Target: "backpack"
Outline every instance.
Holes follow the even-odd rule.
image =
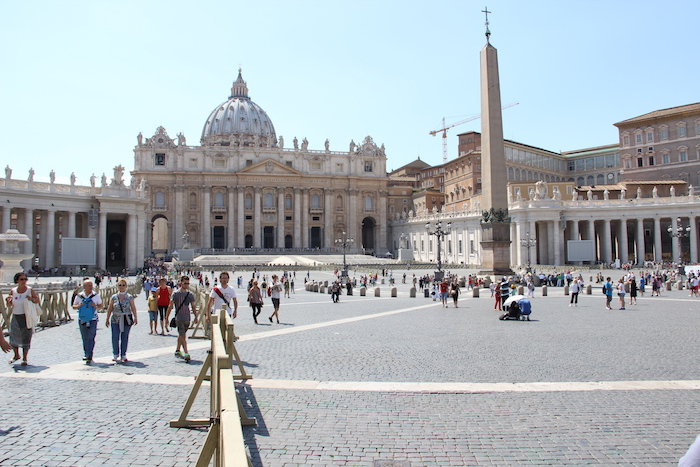
[[[81,304],[78,310],[78,317],[80,321],[87,322],[93,320],[95,316],[95,308],[89,306],[92,302],[92,297],[97,294],[93,293],[87,297],[81,297],[82,301],[82,306]]]
[[[272,287],[268,287],[267,290],[268,297],[271,297],[272,293]]]

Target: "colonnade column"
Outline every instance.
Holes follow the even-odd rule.
[[[226,246],[227,250],[231,250],[235,245],[235,225],[234,221],[235,217],[235,188],[229,188],[228,195],[227,231],[227,242]]]
[[[564,263],[561,260],[561,252],[562,238],[561,221],[555,220],[553,222],[554,242],[554,265],[560,265]]]
[[[170,246],[170,253],[174,250],[182,248],[182,237],[184,233],[185,224],[186,220],[185,215],[185,210],[183,204],[183,199],[185,187],[182,185],[177,185],[174,187],[175,193],[175,205],[173,211],[173,219],[169,219],[173,224],[173,234],[174,236],[172,244]]]
[[[536,221],[530,221],[528,224],[529,239],[535,239],[534,255],[532,254],[533,250],[532,246],[528,245],[526,253],[531,260],[531,264],[538,264],[538,257],[539,259],[537,244],[541,240],[537,238]],[[481,229],[476,229],[477,232],[480,232]]]
[[[382,254],[383,252],[380,250],[387,250],[387,221],[388,223],[387,214],[387,198],[388,192],[385,190],[380,190],[378,198],[379,206],[379,237],[378,248]]]
[[[137,225],[136,218],[134,214],[127,214],[126,223],[127,223],[126,228],[126,267],[130,269],[131,271],[135,271],[136,267],[135,257],[136,249],[136,229]]]
[[[284,236],[285,238],[285,207],[284,203],[285,199],[285,187],[278,187],[277,190],[278,194],[277,209],[277,248],[285,248]]]
[[[107,220],[107,214],[103,212],[99,212],[98,236],[97,240],[98,252],[97,262],[98,264],[98,268],[102,270],[106,269],[106,252]]]
[[[262,212],[261,203],[261,199],[262,187],[255,187],[254,190],[253,217],[254,222],[253,245],[254,248],[261,248],[261,218]]]
[[[304,188],[302,196],[302,248],[309,248],[309,192],[308,188]]]
[[[33,253],[33,251],[35,244],[35,237],[34,233],[35,223],[34,210],[27,208],[25,211],[25,216],[24,233],[29,237],[30,241],[28,242],[24,242],[24,253],[27,254]]]
[[[324,188],[324,241],[323,248],[327,249],[332,247],[334,245],[332,235],[334,235],[332,222],[333,220],[333,214],[331,211],[331,204],[333,192],[333,188]]]
[[[145,245],[146,247],[146,240],[148,237],[148,231],[146,228],[146,215],[142,213],[137,215],[137,226],[136,231],[137,235],[136,250],[136,261],[137,267],[141,267],[143,264],[143,260],[147,255]]]
[[[588,229],[588,240],[592,240],[593,242],[594,248],[594,257],[597,252],[596,242],[595,231],[595,221],[592,219],[588,221],[587,231]],[[601,259],[599,258],[594,258],[594,263],[596,259]]]
[[[245,217],[245,208],[244,204],[245,200],[245,188],[240,186],[236,188],[238,200],[237,198],[237,232],[236,236],[237,240],[235,246],[239,248],[245,248],[245,235],[244,231]]]
[[[654,220],[654,255],[655,261],[661,261],[662,257],[661,229],[660,224],[660,218],[656,217]]]
[[[620,259],[622,263],[626,263],[629,261],[628,240],[628,235],[627,220],[624,218],[620,219],[620,224],[618,228],[618,243],[619,253]]]
[[[603,261],[607,263],[612,262],[612,246],[611,223],[611,219],[604,219],[603,234],[601,241],[601,247],[603,254]]]
[[[681,261],[679,250],[679,237],[675,236],[671,236],[672,243],[672,247],[671,258],[672,262],[675,257],[680,261]],[[678,224],[676,216],[672,216],[671,221],[672,232],[677,232]]]
[[[547,236],[547,247],[546,252],[547,256],[547,260],[546,264],[554,264],[554,252],[555,242],[553,241],[555,234],[554,221],[545,221]]]
[[[68,226],[67,233],[67,237],[71,238],[75,238],[76,236],[76,213],[72,211],[68,212],[67,228]]]
[[[56,210],[50,209],[47,214],[47,223],[46,246],[46,259],[45,263],[47,268],[51,268],[55,266],[56,249],[55,246],[55,224]]]
[[[521,227],[519,222],[511,222],[511,237],[513,240],[511,244],[511,262],[517,265],[522,265],[521,258],[521,252],[520,239]],[[459,253],[457,250],[457,254]]]
[[[350,250],[359,248],[358,247],[361,243],[361,239],[358,233],[357,206],[357,195],[360,191],[357,189],[351,188],[347,190],[348,196],[348,224],[347,228],[348,236],[349,237],[354,239],[354,243],[350,246]]]
[[[643,265],[645,260],[645,246],[644,223],[644,219],[637,219],[636,228],[636,241],[637,265]]]
[[[4,233],[10,228],[11,224],[11,208],[8,204],[3,207],[2,224],[1,232]],[[2,243],[1,247],[3,252],[6,252],[6,242],[0,242]]]
[[[301,204],[302,188],[298,187],[294,187],[294,216],[293,218],[294,230],[293,247],[297,248],[301,248],[303,245],[301,239]]]
[[[576,241],[580,240],[579,221],[574,219],[571,223],[571,234],[570,239]],[[576,261],[575,264],[581,264],[581,261]]]
[[[201,231],[202,239],[201,244],[203,248],[211,248],[211,193],[209,187],[203,186],[202,189],[204,195],[203,224],[202,233]]]
[[[690,238],[690,262],[694,263],[698,261],[698,244],[697,231],[696,218],[693,216],[689,216]]]

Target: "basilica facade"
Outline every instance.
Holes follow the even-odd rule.
[[[385,253],[387,246],[387,180],[385,151],[368,136],[357,143],[351,141],[347,151],[331,150],[328,139],[321,150],[310,149],[308,140],[278,136],[268,114],[250,99],[247,85],[239,71],[228,99],[214,109],[206,120],[198,146],[188,146],[184,135],[178,134],[176,142],[161,126],[151,138],[138,137],[132,177],[146,181],[149,199],[146,212],[151,234],[147,242],[156,254],[185,248],[231,253],[247,249],[288,250],[331,250],[339,240],[353,239],[347,252]]]

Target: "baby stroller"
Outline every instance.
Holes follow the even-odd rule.
[[[499,320],[530,320],[531,306],[529,299],[522,295],[517,295],[508,298],[503,305],[504,314],[499,317]]]

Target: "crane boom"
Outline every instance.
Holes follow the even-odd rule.
[[[443,158],[443,163],[447,163],[447,130],[452,128],[463,124],[480,118],[482,114],[477,114],[479,115],[472,116],[464,120],[448,125],[446,125],[445,118],[442,119],[442,128],[440,129],[429,132],[430,135],[436,136],[437,134],[442,132]],[[502,110],[512,107],[519,104],[519,102],[513,102],[506,105],[502,106]]]

